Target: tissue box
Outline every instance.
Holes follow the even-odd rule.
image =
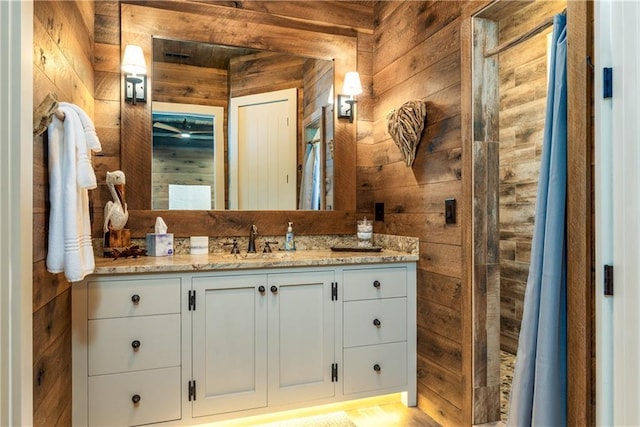
[[[173,245],[173,233],[160,234],[156,233],[148,233],[146,236],[147,256],[170,256],[174,254]]]

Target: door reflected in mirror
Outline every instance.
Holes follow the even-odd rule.
[[[213,209],[225,209],[225,186],[224,135],[223,131],[224,111],[222,107],[156,102],[152,103],[152,160],[152,209],[206,210]]]

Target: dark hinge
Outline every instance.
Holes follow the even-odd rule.
[[[614,292],[614,270],[612,265],[604,265],[604,296],[613,296]]]
[[[196,382],[194,379],[193,381],[189,381],[188,386],[188,401],[195,401],[196,399]]]
[[[338,380],[338,365],[337,363],[333,363],[332,366],[332,382],[337,382]]]
[[[188,304],[188,310],[191,311],[195,311],[196,307],[196,291],[194,290],[189,290],[188,299],[189,299]]]
[[[331,300],[333,301],[337,301],[338,299],[338,286],[337,282],[332,282]]]
[[[608,67],[604,67],[606,68],[603,68],[603,98],[611,98],[613,93],[612,83],[613,77],[612,72],[612,68]]]

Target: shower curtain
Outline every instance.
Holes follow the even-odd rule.
[[[536,205],[536,214],[531,253],[531,261],[525,295],[523,316],[509,406],[508,426],[563,426],[567,424],[567,390],[566,251],[566,177],[567,173],[566,152],[567,139],[566,36],[566,15],[556,15],[554,20],[544,136]]]
[[[307,144],[307,148],[303,162],[302,175],[300,190],[299,204],[298,208],[306,210],[319,210],[321,201],[320,164],[320,134],[318,130],[311,141]]]

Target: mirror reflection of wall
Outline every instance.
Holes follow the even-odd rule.
[[[208,210],[213,208],[222,209],[225,203],[224,176],[225,163],[224,158],[224,139],[222,129],[224,110],[220,107],[154,102],[152,106],[152,160],[152,209]]]
[[[230,157],[236,148],[229,146],[228,116],[231,99],[287,89],[298,90],[297,118],[291,122],[296,129],[296,147],[292,153],[299,172],[302,167],[305,151],[302,122],[332,100],[331,92],[334,76],[333,61],[213,44],[153,38],[153,51],[152,98],[154,105],[159,101],[167,103],[196,104],[202,106],[217,106],[222,108],[223,152],[224,164],[222,168],[224,186],[221,191],[212,190],[212,209],[249,209],[238,204],[234,195],[239,189],[230,186],[234,181]],[[167,209],[168,205],[156,195],[157,178],[153,172],[152,209]],[[276,208],[269,203],[269,209],[295,209],[299,204],[299,199]],[[323,171],[323,179],[332,183],[331,171]],[[296,173],[283,170],[281,175],[296,178]],[[299,188],[301,175],[297,174],[294,191]],[[159,163],[155,158],[154,150],[153,166]],[[224,194],[222,203],[216,198]],[[177,155],[183,151],[178,150],[173,153]],[[265,209],[258,206],[250,209]],[[332,128],[328,133],[333,134]]]

